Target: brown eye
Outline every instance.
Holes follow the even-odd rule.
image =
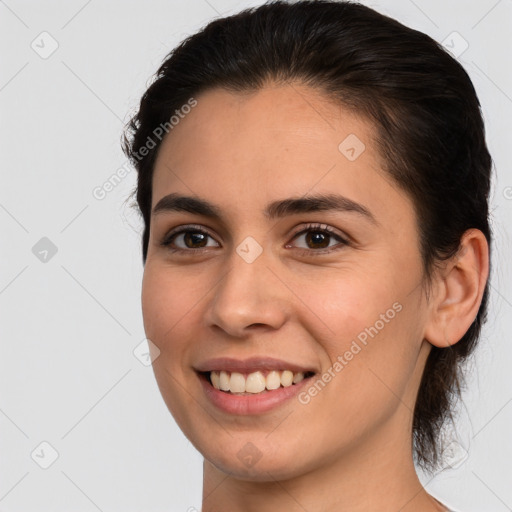
[[[305,253],[314,254],[320,254],[332,251],[342,247],[348,245],[348,241],[325,225],[311,225],[301,231],[294,236],[292,240],[299,240],[303,239],[303,243],[287,244],[286,248],[295,247],[301,250]]]
[[[161,244],[173,251],[191,251],[208,247],[218,247],[218,245],[210,234],[201,229],[189,227],[181,230],[172,232],[165,237]]]
[[[199,232],[186,231],[183,235],[183,240],[185,244],[188,248],[192,248],[203,247],[206,245],[208,236],[209,235]]]
[[[320,231],[310,231],[306,233],[305,241],[309,248],[324,248],[328,246],[330,241],[331,235]]]

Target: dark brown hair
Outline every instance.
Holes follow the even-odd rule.
[[[425,275],[427,283],[437,263],[456,254],[463,234],[469,227],[481,230],[491,244],[491,232],[488,219],[488,201],[492,161],[486,145],[480,105],[470,78],[461,65],[433,39],[363,5],[346,1],[307,0],[295,3],[275,1],[211,22],[199,32],[187,38],[167,56],[141,100],[139,109],[125,128],[123,149],[138,172],[136,200],[144,221],[142,256],[145,264],[149,238],[153,167],[162,138],[155,137],[155,128],[169,124],[170,117],[194,96],[214,87],[240,92],[257,90],[269,82],[300,82],[323,92],[354,112],[370,120],[376,129],[376,143],[383,161],[384,169],[413,200],[418,221]],[[423,375],[414,412],[413,432],[416,460],[424,469],[433,469],[439,461],[438,436],[462,384],[461,364],[474,349],[486,315],[489,287],[487,283],[478,315],[461,340],[449,348],[432,347]],[[140,151],[156,138],[151,151]]]

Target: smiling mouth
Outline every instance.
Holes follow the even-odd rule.
[[[288,387],[296,385],[304,380],[312,377],[315,372],[294,372],[286,370],[257,371],[246,374],[221,370],[223,371],[217,371],[199,372],[199,374],[209,382],[215,389],[229,394],[238,395],[253,395],[267,393],[283,387]]]

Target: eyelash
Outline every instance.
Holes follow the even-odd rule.
[[[318,249],[310,249],[298,248],[300,254],[309,256],[326,254],[341,249],[345,246],[349,245],[349,241],[335,232],[328,226],[324,224],[308,224],[304,228],[297,232],[292,236],[292,240],[302,235],[311,231],[327,234],[339,241],[339,245],[328,248]],[[171,248],[171,244],[176,236],[189,232],[200,233],[208,236],[214,238],[210,233],[201,226],[197,225],[188,225],[182,227],[178,230],[174,230],[167,234],[161,242],[160,245],[167,248],[170,252],[175,253],[202,254],[203,250],[209,247],[194,249]]]

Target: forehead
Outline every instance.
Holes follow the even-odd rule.
[[[190,160],[191,155],[185,151],[195,146],[197,152],[192,156],[196,159],[201,159],[201,155],[215,155],[218,159],[224,155],[237,155],[253,160],[277,158],[288,153],[300,155],[306,148],[313,152],[314,146],[320,144],[322,152],[328,149],[328,154],[338,156],[340,137],[352,133],[362,140],[369,142],[373,129],[372,125],[343,109],[339,103],[331,101],[319,91],[299,84],[270,85],[253,92],[230,92],[219,88],[207,91],[197,98],[197,105],[179,123],[165,139],[160,151],[165,152],[165,146],[171,146],[173,163],[179,164],[183,160]]]
[[[220,89],[209,90],[197,97],[197,105],[174,127],[161,144],[153,175],[153,207],[162,196],[171,192],[178,192],[211,198],[229,208],[252,207],[260,209],[261,205],[277,198],[306,195],[309,191],[320,193],[339,192],[357,201],[371,203],[375,207],[401,193],[382,169],[381,160],[373,141],[374,128],[372,124],[348,111],[316,90],[300,84],[268,85],[260,90],[248,93],[235,93]]]

